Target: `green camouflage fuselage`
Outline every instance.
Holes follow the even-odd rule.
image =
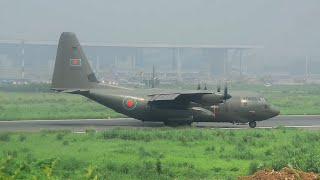
[[[244,102],[243,98],[247,97],[247,95],[235,95],[225,102],[211,106],[198,104],[193,102],[185,103],[179,103],[172,101],[165,101],[154,103],[149,101],[151,97],[147,95],[164,90],[153,90],[137,89],[133,90],[113,89],[105,90],[107,89],[92,89],[85,93],[81,93],[82,95],[118,112],[137,119],[144,121],[159,121],[163,122],[170,121],[203,122],[220,122],[243,123],[254,121],[260,121],[271,118],[279,114],[279,111],[275,109],[266,102],[264,101],[260,101],[256,98],[257,101],[249,100]]]

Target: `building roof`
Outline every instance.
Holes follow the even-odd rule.
[[[262,46],[252,45],[224,45],[204,44],[193,44],[171,43],[156,43],[158,42],[153,43],[147,42],[149,43],[142,42],[144,43],[116,43],[96,42],[84,42],[80,44],[84,46],[95,47],[109,47],[130,48],[183,48],[204,49],[252,49],[263,48]],[[47,45],[51,46],[51,45],[55,46],[59,43],[56,41],[36,41],[14,40],[0,40],[0,44],[13,44],[20,45],[18,44],[39,45]]]

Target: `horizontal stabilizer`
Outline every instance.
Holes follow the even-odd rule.
[[[53,88],[50,90],[53,90],[59,92],[67,93],[74,94],[84,94],[89,92],[89,90],[87,89],[66,89],[68,90],[62,89],[57,89]]]

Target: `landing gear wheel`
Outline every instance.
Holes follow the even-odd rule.
[[[249,123],[249,127],[251,128],[255,128],[256,126],[256,122],[254,121],[250,122]]]

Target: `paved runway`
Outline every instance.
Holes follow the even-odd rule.
[[[99,131],[104,130],[109,128],[120,127],[147,128],[157,128],[164,127],[163,123],[157,122],[141,122],[141,121],[129,118],[120,118],[118,119],[110,119],[100,120],[96,119],[74,120],[35,120],[13,121],[0,121],[0,132],[11,131],[30,131],[53,130],[70,130],[76,132],[82,132],[88,129],[95,129]],[[279,116],[272,119],[260,122],[257,122],[257,128],[274,128],[280,126],[309,129],[316,130],[320,130],[320,116]],[[201,123],[194,123],[193,126],[201,128],[210,128],[233,129],[244,129],[249,128],[248,125],[234,125],[230,123],[208,123],[205,122]]]

